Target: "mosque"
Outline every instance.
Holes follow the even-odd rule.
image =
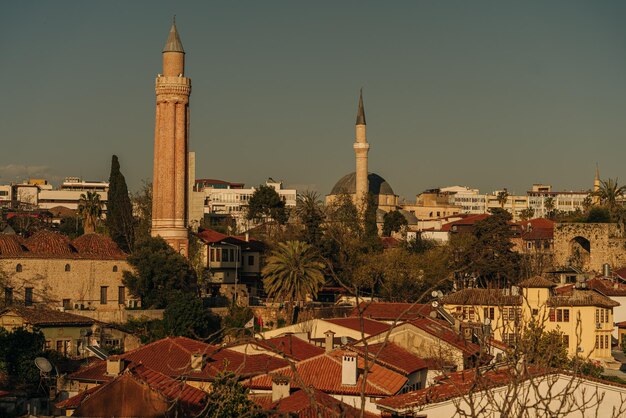
[[[416,225],[418,220],[413,213],[403,210],[399,202],[399,197],[394,191],[391,185],[379,174],[368,171],[368,155],[370,147],[366,137],[366,122],[362,91],[359,100],[355,129],[356,133],[356,140],[353,146],[356,156],[356,171],[347,174],[338,180],[326,198],[326,204],[332,204],[339,196],[346,195],[350,196],[357,207],[361,209],[368,193],[374,196],[377,206],[377,223],[382,224],[385,213],[397,210],[405,217],[410,225]]]

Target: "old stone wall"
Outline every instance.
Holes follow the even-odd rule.
[[[610,264],[612,268],[618,268],[626,266],[626,239],[624,233],[617,224],[601,223],[561,223],[555,225],[554,234],[554,264],[558,267],[570,266],[579,267],[586,271],[600,272],[604,263]]]
[[[128,304],[132,298],[128,291],[124,288],[124,304],[119,304],[120,288],[124,286],[122,282],[123,272],[132,270],[130,265],[124,260],[65,259],[53,258],[6,258],[0,260],[0,275],[6,283],[2,286],[12,288],[14,301],[24,301],[27,288],[33,288],[33,303],[44,303],[52,308],[62,307],[65,301],[73,311],[78,304],[78,309],[91,310],[106,311],[118,311]],[[101,287],[106,287],[106,303],[101,303]]]

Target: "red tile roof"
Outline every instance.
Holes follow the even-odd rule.
[[[431,304],[398,303],[380,302],[362,302],[359,307],[355,307],[350,316],[356,317],[360,316],[361,312],[364,317],[382,321],[392,321],[397,320],[401,321],[413,319],[423,316],[428,316],[434,309]]]
[[[271,371],[289,364],[286,360],[263,354],[253,355],[248,355],[208,344],[183,337],[168,337],[120,355],[110,358],[120,358],[132,364],[141,363],[154,370],[174,378],[185,377],[191,380],[212,380],[215,375],[224,370],[231,371],[242,376],[250,376]],[[68,377],[72,379],[104,382],[112,378],[106,375],[106,361],[102,360],[79,370]],[[205,365],[199,372],[191,369],[191,354],[201,353],[207,356]]]
[[[336,318],[324,319],[324,321],[328,322],[354,330],[361,332],[364,332],[365,336],[369,336],[378,334],[387,331],[391,326],[383,322],[372,320],[373,319],[354,317],[347,317],[345,318]]]
[[[368,356],[377,362],[397,372],[408,375],[417,371],[428,368],[429,361],[421,358],[392,342],[387,342],[386,344],[382,343],[368,344],[367,347]],[[365,355],[365,345],[347,347],[348,350],[357,352],[361,355]]]
[[[126,256],[110,237],[100,234],[87,234],[77,238],[73,241],[61,234],[47,230],[41,230],[24,240],[14,235],[0,234],[0,258],[24,258],[81,259],[124,260]]]
[[[522,281],[518,285],[519,287],[532,288],[552,288],[558,286],[553,282],[540,276],[535,276]]]
[[[443,231],[451,231],[454,226],[471,226],[487,218],[492,215],[486,214],[479,214],[475,215],[468,216],[460,220],[454,221],[443,225],[440,230]]]
[[[586,282],[590,289],[594,289],[599,291],[603,294],[607,296],[626,296],[626,285],[622,283],[615,282],[601,278],[594,278]]]
[[[204,241],[208,243],[214,243],[222,241],[227,238],[229,236],[210,229],[205,229],[198,233],[197,236]]]
[[[550,297],[547,302],[547,306],[554,307],[581,306],[594,306],[606,308],[612,308],[621,305],[617,302],[597,291],[592,289],[577,289],[573,286],[566,290],[560,290],[564,288],[559,288],[558,295]]]
[[[255,340],[254,343],[271,351],[299,361],[313,357],[324,353],[324,349],[309,343],[291,334],[288,334],[283,336],[262,340]]]
[[[460,350],[463,352],[465,357],[467,357],[479,354],[481,350],[479,345],[467,341],[458,334],[444,322],[426,317],[410,321],[408,323],[413,325]]]
[[[182,406],[185,410],[197,412],[201,411],[205,405],[207,394],[203,391],[186,384],[182,381],[174,379],[151,369],[140,363],[129,367],[120,374],[106,383],[102,384],[80,393],[77,395],[56,404],[56,407],[62,409],[76,409],[84,402],[90,399],[95,400],[101,390],[125,379],[131,379],[146,384],[150,389],[155,391],[162,395],[170,402],[175,402]],[[115,399],[105,399],[104,402],[115,402],[121,400]]]
[[[510,306],[522,304],[522,295],[511,295],[509,289],[504,289],[492,288],[488,289],[476,288],[469,288],[467,289],[463,289],[445,296],[442,299],[442,303],[450,305],[470,305],[474,306],[479,305]]]
[[[554,229],[556,222],[545,218],[537,218],[529,220],[517,222],[517,224],[528,229],[533,229],[537,228],[546,229]]]
[[[618,326],[618,328],[626,328],[626,321],[621,321],[623,322],[616,323],[616,326]]]
[[[623,279],[626,279],[626,267],[621,267],[623,268],[616,269],[612,272],[616,275]]]
[[[300,388],[300,382],[309,387],[313,387],[321,391],[332,394],[339,394],[356,395],[360,394],[363,382],[363,374],[360,372],[356,385],[342,385],[342,357],[346,350],[336,350],[296,363],[297,377],[294,378],[293,370],[290,366],[275,370],[270,373],[254,377],[243,384],[252,389],[259,389],[268,390],[272,388],[272,375],[281,375],[291,377],[291,388]],[[365,395],[370,396],[388,396],[396,393],[403,387],[407,380],[403,375],[377,364],[372,364],[365,385]],[[364,367],[363,357],[358,356],[358,367],[361,371]]]
[[[12,312],[24,319],[28,324],[39,327],[64,326],[81,326],[83,327],[92,325],[95,321],[93,319],[83,316],[37,307],[28,307],[17,305],[0,310],[0,315]]]
[[[289,396],[272,403],[270,395],[251,395],[250,398],[262,408],[270,416],[277,415],[284,416],[285,414],[294,415],[300,418],[335,418],[339,417],[352,418],[357,418],[361,417],[359,410],[318,390],[310,389],[308,393],[302,390],[298,390]],[[363,417],[368,418],[380,417],[379,415],[368,412],[364,412]]]

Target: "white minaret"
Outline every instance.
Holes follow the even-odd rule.
[[[367,194],[369,189],[368,184],[368,154],[370,146],[367,142],[366,135],[366,123],[363,103],[362,90],[361,90],[358,107],[355,131],[356,129],[356,139],[353,147],[355,151],[356,159],[356,191],[355,196],[357,208],[362,212]]]

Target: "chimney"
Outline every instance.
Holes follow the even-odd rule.
[[[348,353],[344,353],[342,357],[342,385],[356,386],[358,377],[357,356],[354,354]]]
[[[109,357],[106,361],[106,375],[111,376],[117,376],[121,374],[125,368],[125,364],[124,360],[118,357]]]
[[[325,337],[325,352],[328,353],[332,351],[334,347],[334,337],[335,333],[331,330],[329,330],[324,333]]]
[[[272,402],[274,402],[287,397],[290,396],[290,381],[289,377],[281,375],[277,375],[272,377]]]
[[[203,353],[194,353],[192,354],[191,355],[191,370],[197,372],[202,371],[203,368],[206,363],[206,355]]]
[[[245,241],[248,242],[249,242],[249,232],[245,232]]]

